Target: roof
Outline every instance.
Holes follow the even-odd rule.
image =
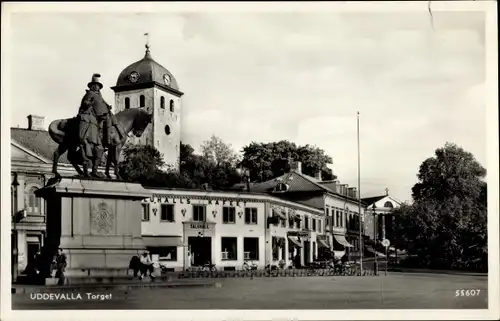
[[[16,142],[26,148],[32,151],[40,156],[49,160],[52,160],[54,152],[59,145],[54,141],[52,139],[47,131],[43,130],[32,130],[20,128],[11,128],[11,138]],[[69,164],[66,154],[65,154],[60,157],[59,162]]]
[[[42,130],[33,130],[22,128],[11,128],[11,139],[18,143],[20,145],[38,155],[52,162],[53,156],[54,151],[58,148],[58,144],[50,137],[48,131]],[[59,157],[59,163],[67,164],[71,164],[67,157],[67,152]],[[103,156],[99,165],[101,166],[105,166],[106,162],[107,153],[105,152]]]
[[[354,198],[341,194],[334,189],[332,189],[331,182],[324,182],[328,184],[323,184],[323,182],[315,178],[296,171],[292,171],[283,175],[267,181],[251,185],[251,190],[259,192],[272,192],[278,183],[283,183],[288,185],[287,193],[302,192],[325,192],[337,195],[351,199],[355,199]]]
[[[388,196],[388,195],[385,194],[380,196],[375,196],[366,198],[362,198],[362,201],[367,204],[370,205],[379,201]]]
[[[148,45],[144,58],[130,65],[123,70],[118,77],[115,89],[122,87],[127,87],[150,83],[154,83],[179,91],[179,86],[173,74],[164,67],[155,61],[151,56]],[[139,76],[137,81],[132,82],[130,76],[134,72],[138,73]],[[170,81],[166,80],[164,79],[169,79]]]

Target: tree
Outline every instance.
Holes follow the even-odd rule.
[[[414,202],[411,206],[403,206],[394,213],[397,218],[395,222],[395,242],[398,247],[407,249],[408,253],[416,255],[418,265],[439,268],[469,268],[484,269],[487,265],[487,232],[486,183],[481,180],[486,175],[486,171],[475,159],[473,155],[454,144],[446,143],[444,147],[436,150],[434,157],[429,158],[423,162],[417,176],[419,180],[412,189]]]
[[[279,142],[263,143],[252,142],[243,148],[243,159],[240,164],[250,170],[250,177],[252,181],[265,181],[284,174],[290,169],[290,161],[300,161],[302,164],[302,172],[310,176],[315,176],[318,171],[321,171],[323,179],[328,180],[337,178],[327,166],[328,164],[332,164],[332,158],[325,154],[324,150],[317,147],[308,145],[302,146],[298,146],[294,143],[284,140]]]
[[[119,164],[119,172],[123,179],[127,181],[143,183],[150,182],[156,182],[161,171],[161,167],[165,165],[160,152],[152,146],[146,145],[145,146],[139,145],[127,145],[123,151],[124,161]]]
[[[210,185],[213,189],[226,189],[241,181],[241,178],[238,174],[234,165],[236,154],[225,144],[219,139],[213,136],[209,144],[204,144],[204,155],[198,155],[194,154],[194,150],[190,145],[181,144],[181,172],[187,175],[195,185],[199,188],[206,184]]]
[[[229,163],[231,166],[235,166],[238,161],[238,155],[232,150],[231,145],[223,142],[218,136],[212,135],[209,141],[204,141],[201,146],[202,156],[207,160],[211,162],[216,166],[224,166]]]

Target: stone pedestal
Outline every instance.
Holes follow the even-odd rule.
[[[50,253],[57,253],[57,247],[62,248],[67,257],[67,275],[114,274],[113,270],[119,270],[128,269],[130,259],[144,250],[141,233],[142,210],[141,201],[150,195],[141,185],[108,180],[99,180],[68,178],[63,178],[53,186],[47,186],[37,191],[37,195],[45,199],[47,205],[46,250]]]

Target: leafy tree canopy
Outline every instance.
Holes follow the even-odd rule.
[[[486,183],[481,180],[486,175],[486,171],[475,159],[472,154],[454,144],[448,143],[444,147],[436,150],[434,157],[429,158],[423,162],[418,173],[418,182],[413,188],[414,203],[410,205],[404,205],[395,211],[395,238],[394,242],[397,247],[407,249],[409,253],[417,256],[417,265],[440,268],[466,268],[485,269],[487,265],[487,230]]]
[[[327,165],[333,162],[331,157],[325,154],[324,150],[312,145],[297,146],[295,143],[284,140],[279,142],[263,143],[252,142],[243,148],[243,157],[241,165],[249,169],[251,181],[265,181],[284,174],[290,170],[290,161],[300,161],[302,164],[302,172],[307,175],[313,176],[321,170],[323,179],[328,180],[336,178],[332,171]]]

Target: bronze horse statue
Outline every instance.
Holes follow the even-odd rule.
[[[85,158],[84,153],[78,153],[79,148],[84,148],[79,140],[78,134],[79,118],[74,118],[54,120],[49,126],[49,134],[54,141],[59,144],[53,155],[53,172],[56,177],[60,177],[57,171],[58,162],[61,155],[68,151],[68,159],[80,176],[88,176],[87,169],[87,165],[90,160]],[[148,125],[152,120],[152,114],[147,113],[143,108],[133,108],[121,111],[115,115],[118,122],[122,127],[124,132],[128,135],[131,131],[137,137],[141,136]],[[120,138],[116,129],[112,128],[110,132],[110,143],[108,146],[104,145],[103,147],[108,149],[105,175],[109,178],[111,178],[109,171],[112,164],[114,164],[114,173],[117,179],[121,179],[118,170],[118,162],[121,151],[129,136]],[[91,160],[96,169],[101,159],[97,158],[94,152],[94,156]],[[83,162],[85,172],[78,165]]]

